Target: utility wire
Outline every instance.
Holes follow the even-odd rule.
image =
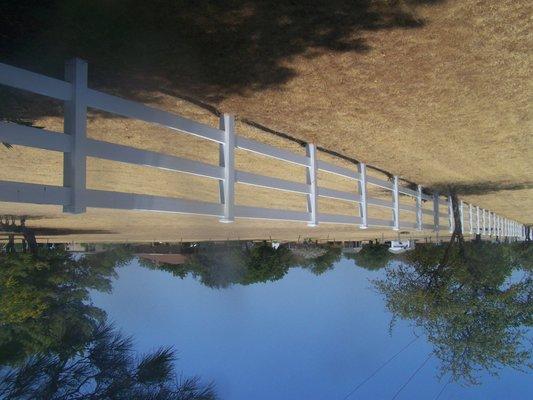
[[[448,380],[444,386],[442,388],[435,398],[434,400],[438,400],[450,382],[450,380]]]
[[[384,363],[375,370],[366,378],[360,383],[350,392],[342,399],[344,400],[348,399],[351,396],[361,387],[373,377],[383,368],[393,360],[401,353],[409,347],[417,340],[419,339],[419,335],[401,349]]]
[[[417,374],[425,365],[429,360],[432,356],[431,352],[428,356],[418,368],[411,375],[408,379],[398,390],[391,399],[392,400],[396,399],[397,397],[402,391]]]

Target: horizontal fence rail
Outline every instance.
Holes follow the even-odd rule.
[[[317,159],[317,147],[308,143],[305,156],[236,135],[234,117],[226,114],[220,118],[220,126],[216,128],[165,111],[88,88],[87,83],[87,63],[79,59],[74,59],[66,63],[65,81],[45,76],[0,63],[0,84],[60,100],[65,102],[65,133],[60,133],[0,120],[0,139],[7,143],[64,153],[64,186],[56,186],[0,181],[0,201],[53,205],[62,206],[65,212],[84,213],[86,207],[176,213],[217,217],[222,222],[232,222],[236,218],[260,219],[305,222],[311,227],[321,223],[354,225],[364,229],[371,227],[379,228],[440,231],[441,219],[447,219],[448,231],[453,233],[454,223],[451,199],[424,193],[420,184],[414,189],[400,185],[398,176],[393,176],[391,181],[368,175],[365,163],[357,164],[357,171]],[[220,202],[213,203],[166,197],[87,189],[86,184],[86,157],[91,157],[195,175],[217,180],[220,188]],[[150,151],[88,138],[86,132],[88,107],[94,109],[159,125],[217,143],[220,148],[219,164],[215,165]],[[459,211],[463,233],[497,237],[533,238],[530,228],[489,211],[461,201]],[[306,195],[307,212],[235,205],[235,183]],[[235,169],[235,148],[304,167],[306,171],[306,183],[294,182]],[[360,216],[328,214],[320,212],[317,201],[320,197],[355,203]],[[318,170],[354,181],[354,192],[349,192],[320,187],[317,175]],[[385,208],[391,211],[391,220],[368,217],[368,206]],[[368,197],[368,185],[375,186],[390,192],[390,200]],[[401,221],[401,212],[415,213],[416,222]],[[400,202],[400,194],[415,199],[415,205],[405,205]],[[423,215],[433,216],[433,224],[423,223]],[[432,204],[431,211],[423,207],[423,202]],[[447,212],[442,212],[440,207],[447,207]]]

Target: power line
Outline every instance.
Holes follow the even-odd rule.
[[[429,360],[432,356],[432,353],[430,353],[426,359],[423,362],[411,375],[408,379],[399,389],[394,395],[391,399],[392,400],[394,400],[416,375],[424,366]]]
[[[366,378],[360,383],[350,392],[342,399],[344,400],[348,399],[351,396],[361,387],[380,371],[383,368],[393,360],[401,353],[409,347],[417,340],[419,339],[419,336],[417,336],[384,363],[375,370]]]
[[[435,398],[434,400],[438,400],[450,382],[450,380],[448,380],[444,386],[442,388]]]

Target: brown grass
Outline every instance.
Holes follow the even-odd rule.
[[[197,76],[185,75],[200,91],[184,88],[177,80],[145,75],[126,66],[112,72],[101,67],[106,55],[86,52],[92,69],[91,84],[214,125],[218,122],[212,114],[175,96],[184,95],[199,99],[220,111],[236,113],[239,119],[247,119],[376,166],[428,187],[457,186],[463,199],[527,224],[533,223],[533,194],[530,96],[532,38],[528,3],[521,1],[480,2],[471,0],[434,2],[430,5],[416,6],[416,19],[424,22],[414,29],[397,26],[380,29],[356,28],[345,35],[364,41],[367,50],[337,49],[314,42],[276,59],[274,66],[291,72],[288,77],[267,85],[242,83],[235,91],[235,79],[224,88],[222,81],[205,83]],[[63,216],[52,207],[15,206],[2,204],[0,213],[48,215],[49,219],[36,220],[34,224],[58,227],[81,227],[113,231],[117,234],[84,236],[82,240],[167,240],[180,237],[192,239],[235,237],[242,238],[316,236],[372,237],[382,232],[362,232],[352,227],[326,226],[311,230],[301,224],[241,221],[231,226],[220,225],[213,219],[90,210],[86,216]],[[89,159],[88,187],[216,201],[217,188],[214,182],[179,174]],[[160,128],[99,113],[92,113],[89,129],[90,137],[215,163],[217,153],[214,145]],[[11,150],[0,147],[1,179],[61,184],[61,158],[55,154],[16,147]],[[35,125],[61,130],[61,109],[17,96],[18,101],[7,101],[10,116],[30,115]],[[304,209],[305,203],[301,196],[272,196],[260,189],[238,186],[238,204]],[[304,180],[303,169],[238,153],[238,168],[292,180]],[[304,151],[296,144],[240,123],[239,134],[296,151]],[[321,210],[333,213],[358,213],[351,204],[320,200]],[[353,183],[321,174],[323,186],[346,190],[353,189]],[[231,64],[245,75],[247,59]],[[15,50],[9,60],[27,62],[28,56],[18,56]],[[373,216],[383,216],[383,210],[371,210]],[[178,57],[168,62],[194,62]],[[204,97],[202,91],[214,91]],[[255,11],[246,8],[246,15]]]

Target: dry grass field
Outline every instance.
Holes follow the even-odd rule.
[[[533,224],[533,201],[531,113],[531,7],[526,1],[358,1],[315,1],[306,7],[288,2],[232,2],[230,6],[190,6],[166,0],[157,7],[134,0],[85,2],[56,0],[35,5],[36,12],[13,7],[2,15],[9,17],[0,36],[1,61],[60,77],[63,61],[75,54],[89,60],[90,86],[162,108],[205,123],[218,124],[212,111],[236,113],[238,134],[268,143],[304,152],[298,144],[249,125],[247,120],[364,162],[430,188],[456,187],[462,199],[524,223]],[[32,215],[31,226],[58,230],[57,240],[109,241],[190,240],[270,237],[284,239],[307,237],[350,239],[396,236],[392,232],[326,225],[311,230],[303,224],[248,221],[241,220],[231,225],[218,224],[217,219],[91,209],[86,215],[65,216],[56,208],[0,203],[0,214]],[[185,175],[99,160],[88,159],[88,186],[92,188],[217,201],[216,182]],[[91,111],[88,132],[91,137],[216,164],[217,148],[212,144],[154,126]],[[0,179],[53,184],[62,183],[60,154],[16,147],[10,149],[0,146]],[[21,118],[48,129],[62,131],[62,109],[59,104],[0,88],[0,118]],[[237,203],[242,204],[304,210],[306,201],[298,195],[272,195],[261,189],[237,186]],[[305,179],[303,169],[239,152],[236,163],[239,169],[297,181]],[[353,204],[321,200],[318,207],[324,212],[358,215]],[[354,183],[321,173],[321,185],[342,190],[354,190]],[[372,208],[371,217],[388,217],[390,212]],[[320,153],[330,161],[354,168],[348,163]],[[389,196],[378,189],[373,196]],[[12,29],[31,23],[32,28]]]

